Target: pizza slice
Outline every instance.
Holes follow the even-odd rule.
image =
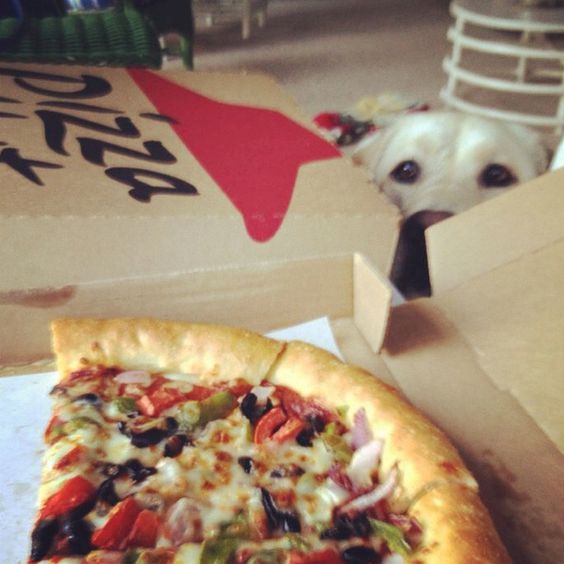
[[[510,561],[478,496],[477,485],[446,437],[393,389],[366,372],[345,364],[326,352],[300,342],[281,343],[241,329],[142,319],[90,320],[55,320],[51,330],[60,379],[52,391],[53,413],[45,432],[46,452],[44,456],[37,517],[31,535],[30,562],[109,564],[201,564],[430,563],[504,563]]]

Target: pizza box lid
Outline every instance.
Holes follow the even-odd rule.
[[[457,444],[480,482],[482,494],[516,563],[559,561],[564,550],[563,506],[564,502],[564,385],[562,337],[564,330],[564,213],[562,189],[563,169],[547,174],[427,230],[427,238],[431,278],[435,292],[432,298],[413,301],[392,309],[382,357],[403,393],[447,431]]]
[[[3,243],[0,255],[4,267],[0,288],[5,300],[18,290],[61,287],[70,284],[211,268],[356,252],[364,254],[385,272],[390,264],[398,232],[399,213],[372,185],[367,174],[316,132],[310,119],[271,77],[256,74],[225,74],[94,67],[0,64],[0,113],[3,125],[0,146],[0,231]]]

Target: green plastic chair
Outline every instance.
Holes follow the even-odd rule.
[[[186,68],[193,68],[192,48],[194,33],[190,0],[117,0],[112,8],[98,11],[63,13],[38,17],[32,12],[29,16],[24,8],[23,17],[17,13],[0,19],[0,60],[12,62],[125,66],[161,68],[163,59],[163,51],[159,39],[164,33],[177,33],[180,37],[180,55]]]

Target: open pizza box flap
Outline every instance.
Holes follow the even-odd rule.
[[[410,302],[393,309],[382,356],[402,391],[425,412],[447,430],[463,454],[480,482],[482,494],[494,517],[496,524],[516,562],[558,561],[564,549],[563,513],[564,493],[564,420],[562,408],[564,397],[564,351],[561,344],[564,327],[564,216],[562,188],[564,169],[546,175],[427,230],[427,240],[434,297]]]
[[[0,291],[6,300],[12,291],[49,288],[94,281],[158,275],[224,266],[234,266],[360,252],[374,262],[384,273],[389,268],[399,225],[399,212],[374,189],[366,173],[354,165],[316,131],[310,119],[271,77],[253,74],[225,74],[94,67],[0,64],[0,111],[2,115],[0,217],[0,260],[6,267],[0,279]]]

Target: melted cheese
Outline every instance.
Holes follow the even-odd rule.
[[[54,493],[72,476],[83,473],[97,486],[107,477],[99,470],[102,463],[123,464],[132,459],[156,471],[137,483],[127,476],[118,478],[114,483],[120,498],[133,494],[142,506],[148,499],[158,497],[164,520],[169,508],[183,497],[196,513],[206,537],[213,535],[225,524],[231,522],[243,511],[252,519],[266,519],[260,490],[267,489],[281,510],[298,513],[304,535],[311,535],[314,543],[319,542],[314,530],[330,523],[333,510],[342,500],[327,479],[327,474],[335,460],[320,438],[315,437],[309,447],[301,446],[292,440],[282,444],[268,441],[259,445],[253,443],[249,420],[236,408],[227,417],[212,421],[191,435],[191,443],[184,446],[180,454],[173,458],[163,457],[164,441],[144,449],[133,446],[130,439],[119,431],[118,421],[128,422],[128,416],[111,410],[111,402],[105,402],[101,408],[70,402],[64,398],[57,398],[58,417],[66,424],[66,434],[49,447],[45,456],[46,482],[43,486],[43,500]],[[200,538],[183,538],[173,564],[198,561],[201,550]],[[86,453],[81,461],[62,471],[56,465],[77,445],[81,445]],[[170,381],[166,386],[178,384],[185,390],[199,382],[195,375],[166,374]],[[102,526],[108,517],[92,511],[86,518],[94,528]],[[174,540],[161,530],[157,542],[158,547],[174,546]],[[251,465],[247,472],[239,462],[242,457],[251,459]],[[177,405],[165,410],[162,415],[175,417]],[[283,541],[270,539],[260,544],[276,547]],[[82,424],[68,424],[78,417],[87,418]]]

